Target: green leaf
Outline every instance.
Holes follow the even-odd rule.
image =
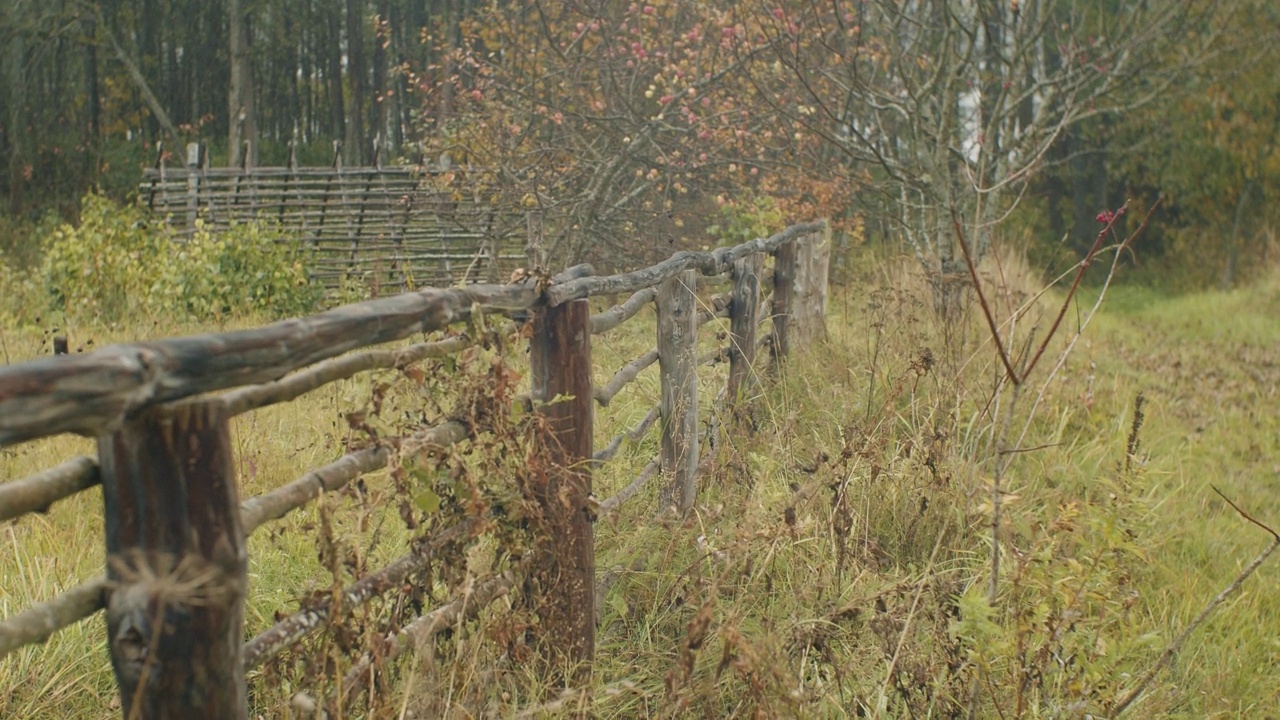
[[[428,513],[436,513],[440,509],[441,503],[441,499],[431,488],[426,488],[415,494],[413,499],[416,506],[421,510]]]
[[[625,597],[620,593],[614,593],[608,600],[609,605],[620,618],[626,618],[628,607]]]

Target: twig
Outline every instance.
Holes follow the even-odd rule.
[[[998,328],[978,278],[975,265],[971,255],[955,210],[953,208],[952,213],[953,226],[957,235],[978,300],[988,324],[992,338],[996,345],[999,356],[1009,378],[1015,385],[1021,384],[1022,379],[1013,367],[1008,353],[1004,347]]]
[[[1062,446],[1064,442],[1056,442],[1025,448],[1014,448],[997,450],[999,455],[1006,455],[1032,452],[1045,449]]]
[[[1092,260],[1101,249],[1103,240],[1113,229],[1114,223],[1127,209],[1129,204],[1127,200],[1121,207],[1107,218],[1105,227],[1099,233],[1081,265],[1055,320],[1035,354],[1026,366],[1026,372],[1029,374],[1046,350],[1050,340],[1054,335],[1067,311]],[[1153,203],[1139,225],[1121,245],[1117,251],[1117,256],[1145,229],[1152,215],[1159,206],[1162,199],[1158,197]]]
[[[1211,484],[1211,488],[1244,518],[1272,535],[1272,542],[1241,571],[1232,582],[1212,599],[1172,643],[1168,646],[1155,663],[1143,676],[1132,690],[1114,705],[1108,713],[1110,717],[1116,717],[1122,713],[1141,696],[1159,673],[1181,649],[1190,635],[1206,621],[1209,615],[1243,584],[1246,579],[1257,570],[1280,545],[1280,534],[1248,514]]]
[[[1263,529],[1275,539],[1273,540],[1280,541],[1280,535],[1270,527],[1251,516],[1230,499],[1215,486],[1211,484],[1210,488],[1224,500],[1244,518],[1248,521]]]

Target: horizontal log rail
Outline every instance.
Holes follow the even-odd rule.
[[[596,388],[593,397],[603,407],[607,407],[614,397],[628,384],[634,381],[643,370],[653,365],[658,359],[658,348],[654,347],[626,364],[610,380],[604,387]],[[698,328],[714,319],[728,317],[728,296],[717,296],[712,299],[712,307],[702,311],[698,314],[695,324]]]
[[[282,321],[261,328],[107,347],[84,355],[60,356],[0,368],[0,447],[66,432],[95,436],[117,427],[127,415],[144,408],[205,393],[253,384],[273,382],[289,373],[358,348],[391,342],[413,334],[437,331],[470,319],[474,311],[503,314],[526,311],[540,298],[536,284],[528,282],[506,286],[481,285],[440,290],[435,288],[348,305],[309,317]],[[578,267],[572,275],[585,275],[590,268]]]
[[[636,379],[640,372],[657,362],[659,357],[658,348],[654,347],[628,363],[616,373],[606,385],[595,389],[594,398],[602,407],[606,407],[622,388]]]
[[[46,512],[54,502],[64,499],[99,484],[101,480],[96,460],[86,457],[77,457],[36,475],[0,485],[0,522],[34,512]]]
[[[766,239],[757,239],[737,246],[709,251],[679,251],[668,260],[642,270],[605,277],[584,277],[562,283],[547,289],[545,298],[548,305],[556,306],[575,299],[605,294],[628,293],[656,286],[686,270],[693,269],[704,275],[719,275],[728,271],[734,261],[753,253],[769,253],[785,243],[803,235],[821,232],[826,228],[825,222],[797,224]]]
[[[543,431],[578,433],[573,443],[553,442],[558,492],[541,510],[550,515],[583,503],[593,519],[615,514],[658,477],[660,502],[687,512],[696,498],[695,476],[715,455],[698,456],[698,444],[720,447],[721,405],[734,408],[751,376],[757,347],[769,345],[780,360],[789,345],[821,333],[821,306],[825,304],[825,258],[811,246],[824,242],[825,224],[810,223],[730,248],[679,254],[644,270],[597,278],[589,266],[576,266],[550,278],[533,278],[509,284],[426,289],[339,307],[319,314],[246,330],[113,346],[85,354],[56,357],[0,368],[0,447],[67,432],[100,437],[100,458],[80,457],[26,478],[0,483],[0,522],[14,520],[105,482],[107,513],[143,512],[123,526],[108,518],[109,548],[135,547],[166,526],[144,513],[174,509],[151,499],[130,507],[132,490],[169,476],[203,494],[208,482],[233,484],[227,419],[280,403],[371,371],[395,371],[519,333],[516,323],[459,332],[454,326],[488,314],[531,322],[536,359],[530,408],[544,414]],[[217,527],[233,550],[261,526],[423,450],[461,444],[472,432],[466,422],[448,419],[435,426],[352,451],[266,493],[238,501],[231,486],[222,499],[234,502]],[[226,635],[241,670],[255,667],[429,567],[446,545],[469,542],[489,528],[488,519],[475,516],[414,543],[407,553],[323,600],[309,601],[245,644]],[[0,657],[49,636],[105,608],[110,627],[117,628],[139,602],[137,582],[112,553],[108,572],[0,621]],[[514,568],[474,584],[353,659],[339,705],[362,692],[364,676],[448,622],[470,617],[519,585],[524,569]],[[614,330],[652,303],[658,305],[658,346],[631,360],[598,389],[581,380],[591,372],[589,336]],[[663,399],[636,424],[593,451],[590,446],[592,405],[606,406],[654,362],[662,366]],[[603,501],[589,500],[591,474],[617,457],[627,440],[636,445],[656,426],[663,428],[662,450],[624,487]],[[591,556],[591,528],[568,516],[554,521],[569,534],[587,532],[571,552],[560,538],[526,558],[533,587],[541,587]],[[565,639],[594,626],[594,604],[562,599],[536,631]],[[699,420],[697,367],[729,361],[726,384],[710,402],[712,416]],[[243,599],[243,561],[225,553],[204,556],[225,570],[230,594],[216,596],[233,617]],[[697,354],[698,328],[716,318],[729,318],[729,344]],[[783,261],[773,271],[774,293],[765,297],[760,285],[762,253],[785,259],[803,241],[802,262]],[[590,662],[593,630],[587,638],[555,640],[570,650],[560,660]],[[713,279],[731,273],[733,292],[697,300],[697,289],[713,286],[691,270]],[[624,301],[591,316],[582,298],[630,292]],[[566,413],[565,403],[547,403],[544,393],[594,399]],[[204,474],[182,459],[189,451],[223,469]],[[419,334],[445,333],[398,347],[374,347]],[[668,395],[669,373],[677,373],[682,391]],[[164,542],[196,552],[178,533]],[[203,525],[182,531],[199,540],[209,530]],[[155,442],[155,432],[174,433],[174,442]],[[128,672],[128,662],[116,659],[116,673]],[[773,323],[773,332],[755,332],[764,321]],[[811,265],[822,275],[803,275]]]
[[[460,620],[473,618],[481,611],[510,592],[515,585],[515,575],[509,572],[468,583],[454,600],[424,614],[397,631],[384,638],[378,655],[383,662],[393,661],[407,650],[411,652],[420,647],[426,647],[428,641],[438,634],[456,625]],[[365,652],[353,665],[345,675],[340,689],[334,699],[345,706],[350,706],[370,685],[359,681],[369,673],[374,661],[374,654]],[[342,713],[330,713],[341,718]]]
[[[478,340],[465,336],[458,336],[444,340],[418,343],[405,348],[367,351],[325,361],[276,381],[260,385],[241,388],[224,394],[222,398],[233,416],[262,407],[290,401],[337,381],[348,379],[360,373],[378,369],[403,369],[421,360],[449,355],[476,344]]]
[[[637,442],[645,436],[650,428],[660,415],[660,405],[655,405],[635,427],[625,431],[616,436],[603,448],[594,453],[593,460],[600,465],[612,459],[621,447],[624,441]]]
[[[56,632],[90,616],[104,608],[108,584],[106,578],[98,578],[79,585],[60,594],[51,600],[36,604],[0,622],[0,658],[24,646],[43,642]]]
[[[632,317],[642,309],[654,301],[656,297],[656,288],[650,287],[635,292],[624,302],[602,313],[592,316],[591,321],[591,334],[601,334],[613,329]]]
[[[467,520],[452,526],[421,542],[410,552],[398,558],[379,570],[368,574],[343,590],[334,609],[333,604],[317,604],[302,609],[278,622],[246,643],[243,648],[242,659],[246,669],[251,669],[270,659],[323,625],[335,611],[344,615],[392,589],[400,587],[406,578],[427,568],[433,560],[433,554],[449,543],[466,540],[477,527],[476,521]]]
[[[109,347],[83,355],[61,356],[0,368],[0,446],[65,432],[94,436],[117,427],[127,415],[148,406],[248,384],[272,382],[290,372],[363,346],[394,341],[415,333],[440,330],[471,317],[474,310],[508,312],[528,309],[538,297],[532,283],[512,286],[476,286],[443,290],[432,289],[350,305],[303,319],[288,320],[257,329]]]
[[[648,463],[635,480],[614,495],[600,502],[598,517],[604,517],[616,511],[629,499],[633,497],[651,480],[655,477],[660,466],[661,455],[657,455]]]

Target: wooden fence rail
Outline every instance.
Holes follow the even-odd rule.
[[[540,617],[535,644],[548,663],[578,676],[591,668],[596,618],[593,524],[661,477],[656,512],[686,512],[696,504],[699,438],[698,366],[729,359],[728,381],[715,400],[738,408],[755,379],[756,349],[767,342],[780,360],[792,344],[820,339],[825,308],[827,224],[807,223],[731,248],[681,254],[644,270],[601,278],[582,265],[540,282],[430,289],[335,308],[317,315],[247,330],[123,345],[0,368],[0,447],[68,432],[98,438],[98,457],[78,457],[37,475],[0,483],[0,522],[15,520],[97,485],[104,489],[107,557],[106,574],[0,621],[0,658],[105,609],[110,654],[125,717],[158,718],[193,712],[206,717],[247,718],[246,672],[323,627],[332,616],[351,613],[429,566],[444,547],[468,541],[485,530],[480,519],[461,522],[413,543],[406,554],[358,579],[333,598],[304,604],[246,643],[243,638],[248,536],[266,524],[422,448],[444,448],[467,440],[473,429],[455,420],[351,452],[263,495],[239,500],[229,428],[234,417],[375,369],[403,369],[424,359],[449,355],[486,340],[473,332],[392,349],[367,349],[421,332],[443,331],[483,313],[530,319],[531,407],[542,415],[539,443],[549,463],[528,489],[545,522],[533,553],[513,571],[479,579],[466,593],[426,613],[355,658],[343,685],[326,702],[347,706],[362,693],[376,658],[391,658],[453,621],[473,616],[496,599],[514,593]],[[613,330],[653,302],[658,309],[656,347],[625,364],[602,389],[592,388],[591,336]],[[661,400],[639,423],[596,451],[592,445],[594,414],[655,362],[660,368]],[[656,423],[661,426],[661,451],[630,484],[598,503],[592,493],[592,471],[614,458],[625,440],[640,441]],[[698,357],[697,328],[718,317],[729,317],[729,346]],[[732,292],[697,306],[697,274],[732,277]],[[774,256],[772,307],[760,307],[765,254]],[[587,297],[632,292],[624,302],[592,316]],[[719,416],[712,415],[709,442],[718,442]],[[772,321],[771,334],[758,335],[760,321]],[[514,324],[483,332],[509,336]]]

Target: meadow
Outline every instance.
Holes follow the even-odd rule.
[[[655,519],[655,486],[595,528],[600,607],[595,670],[588,686],[562,692],[540,688],[510,650],[508,607],[502,603],[414,655],[366,712],[375,717],[679,717],[1081,717],[1107,715],[1175,637],[1272,539],[1223,500],[1229,499],[1262,523],[1280,526],[1280,415],[1280,274],[1233,291],[1169,295],[1136,286],[1111,287],[1099,313],[1072,343],[1098,290],[1081,291],[1022,395],[1010,392],[982,317],[970,295],[959,314],[942,320],[930,304],[930,288],[912,259],[868,256],[845,269],[832,289],[827,343],[800,351],[760,387],[749,419],[704,453],[698,508],[685,519]],[[1274,602],[1277,568],[1267,563],[1208,618],[1126,713],[1132,717],[1267,717],[1280,715],[1280,607]],[[338,493],[252,537],[247,633],[257,633],[308,592],[325,590],[331,580],[315,541],[317,524],[328,523],[371,566],[399,553],[409,532],[377,498],[391,496],[389,476],[378,472],[359,495]],[[234,429],[242,497],[278,486],[340,455],[351,430],[343,415],[369,402],[373,379],[356,379],[238,418]],[[7,615],[103,571],[101,493],[96,489],[0,528],[0,613]],[[0,660],[0,717],[91,718],[118,704],[98,617]],[[1004,266],[987,291],[1009,336],[1034,348],[1063,299],[1059,290],[1040,295],[1035,272]],[[265,670],[251,678],[252,712],[261,717],[306,717],[293,700],[326,672],[299,664]],[[61,437],[0,449],[0,479],[19,478],[94,449],[91,440]],[[64,328],[76,349],[209,329],[202,324],[158,319],[107,326],[84,322]],[[649,311],[593,345],[597,385],[653,343],[654,317]],[[597,447],[642,418],[659,397],[655,369],[596,415]],[[596,494],[602,498],[630,482],[656,451],[652,432],[595,475]],[[50,327],[29,319],[0,329],[6,364],[49,353]],[[1003,569],[994,596],[990,595],[992,484],[999,477]],[[700,372],[701,398],[709,407],[723,379],[722,367]],[[412,413],[420,397],[393,394],[394,411]],[[261,318],[232,316],[218,328],[250,326]],[[491,549],[480,543],[466,572],[483,563]]]

